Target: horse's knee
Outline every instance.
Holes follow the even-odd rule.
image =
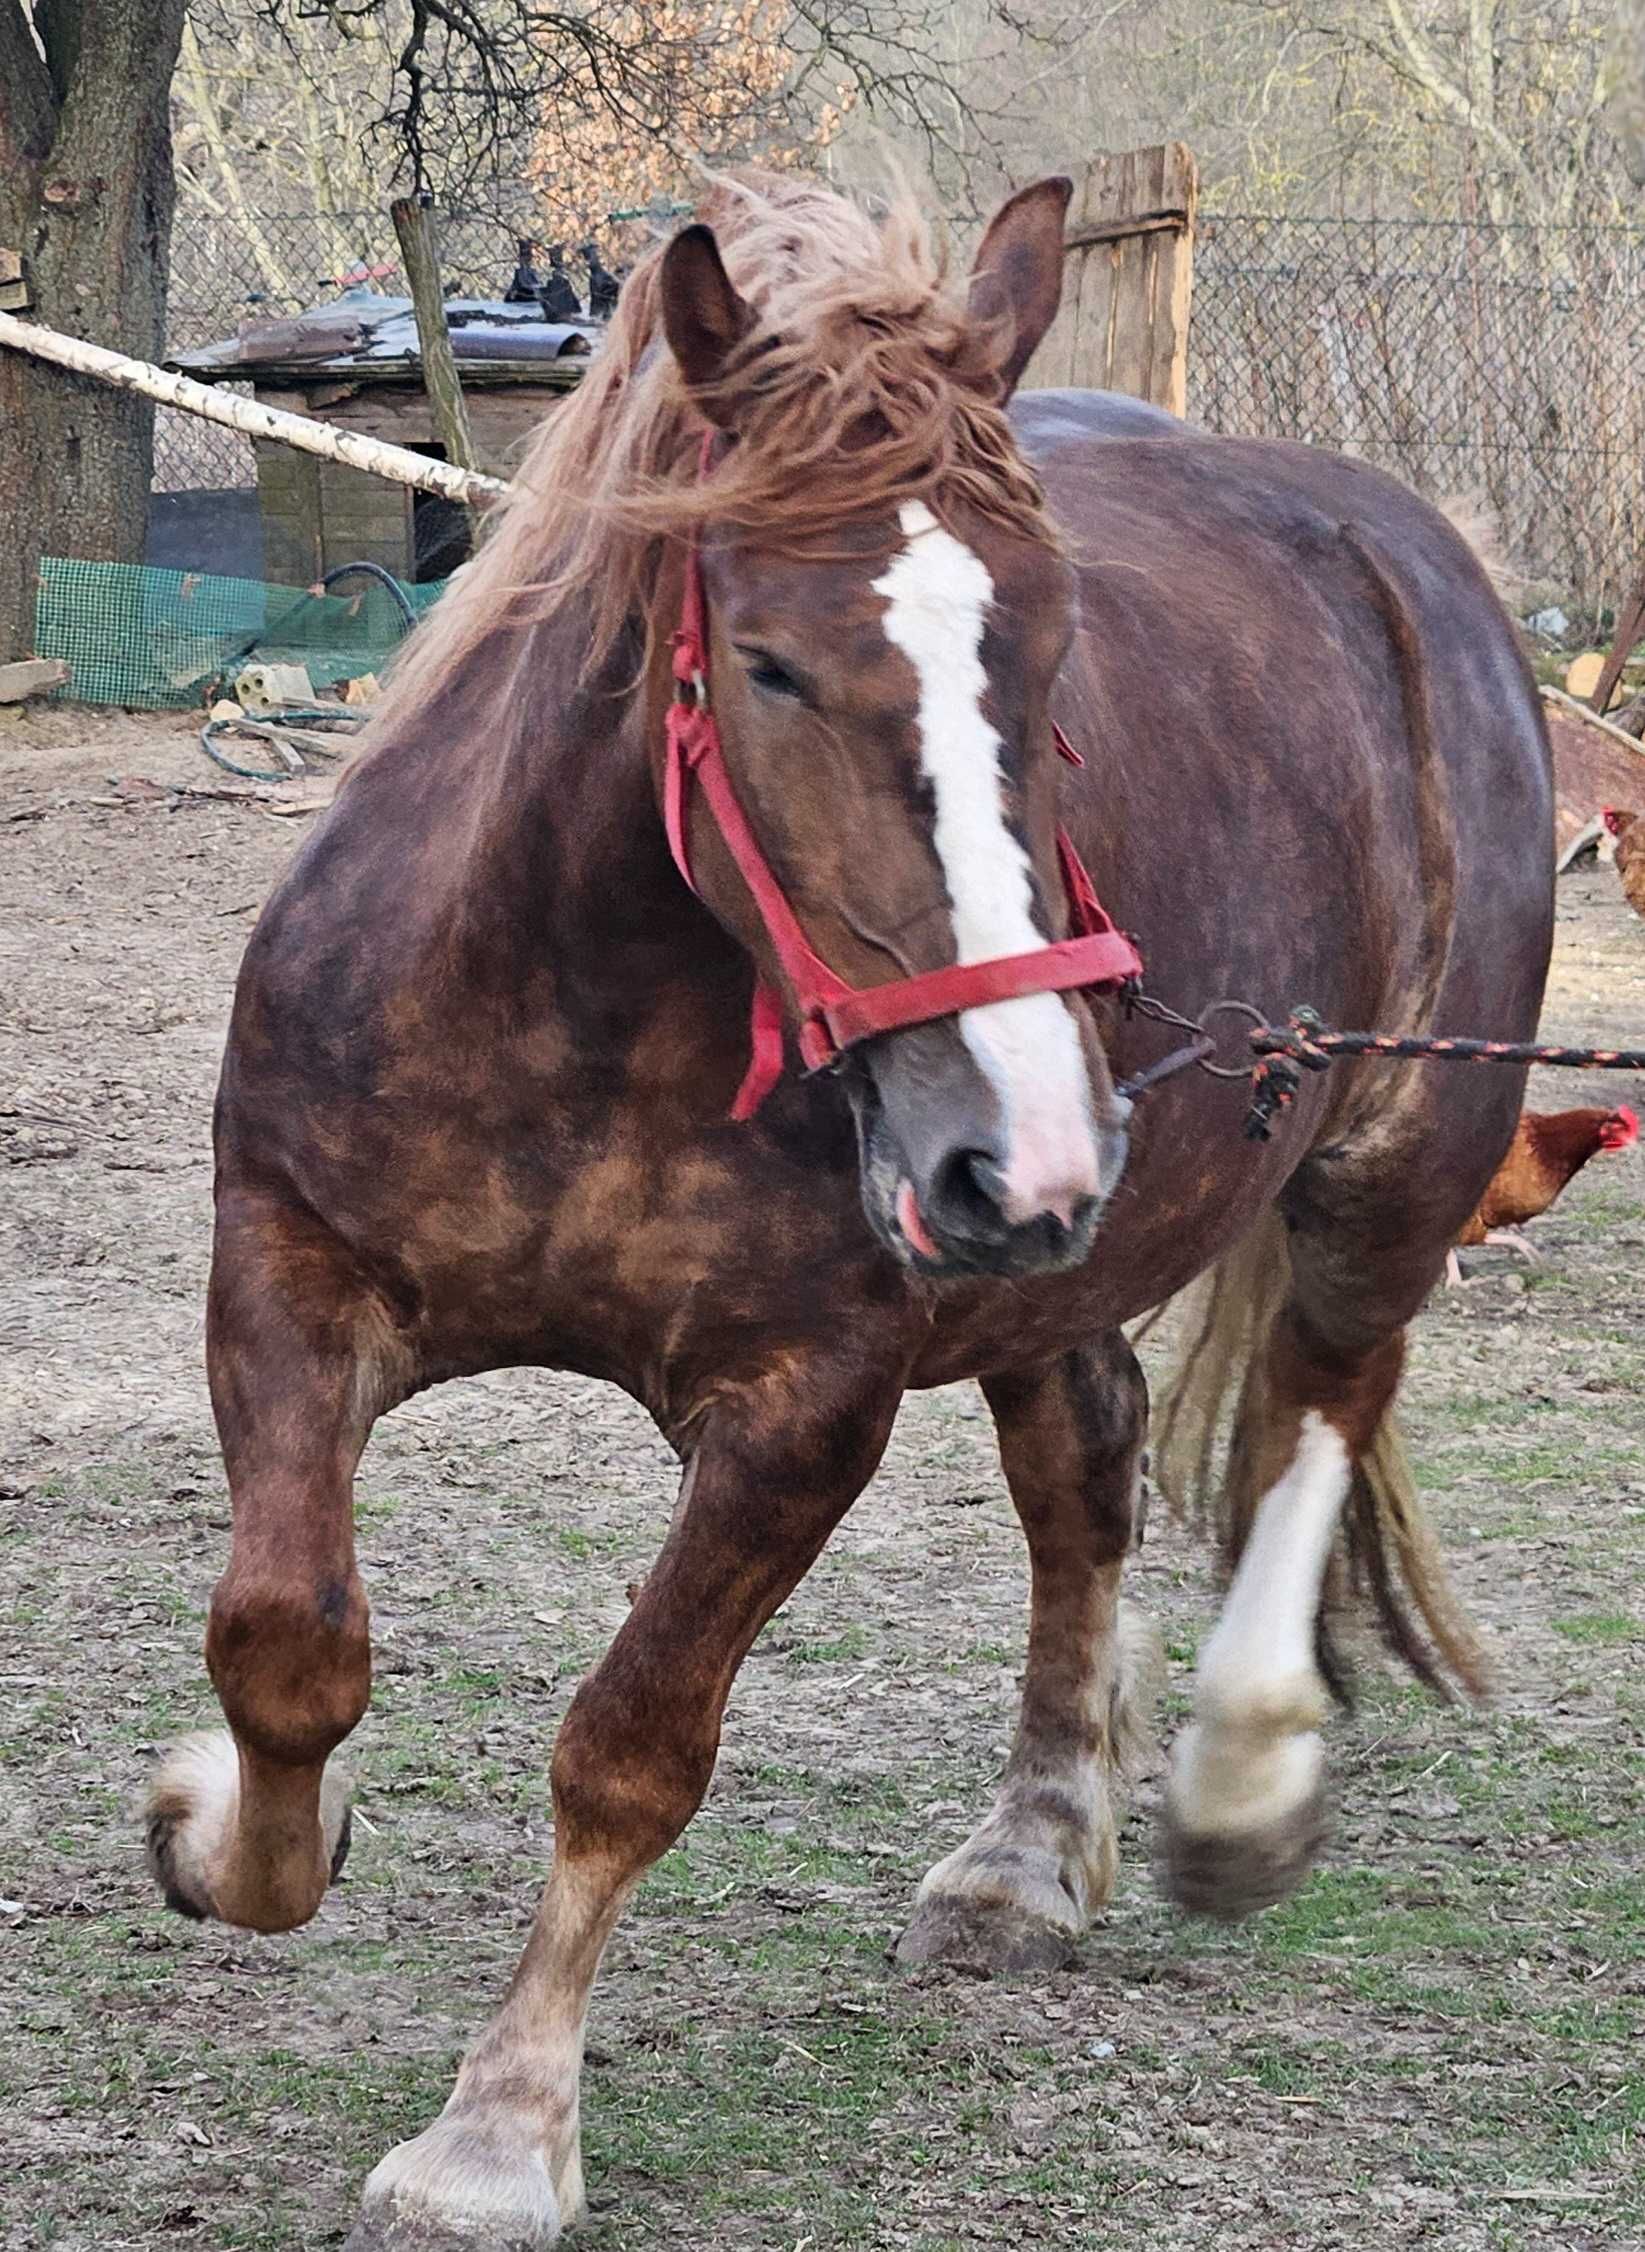
[[[239,1741],[268,1759],[296,1767],[317,1764],[353,1729],[365,1711],[370,1691],[369,1612],[358,1573],[310,1578],[299,1571],[274,1575],[235,1563],[225,1572],[212,1597],[206,1644],[207,1663],[218,1697]]]
[[[707,1789],[718,1751],[718,1708],[684,1694],[668,1699],[604,1666],[582,1684],[563,1722],[554,1751],[551,1774],[557,1838],[567,1850],[614,1857],[628,1867],[643,1868],[669,1849],[690,1820]]]

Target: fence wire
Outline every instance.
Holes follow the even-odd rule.
[[[393,294],[405,292],[395,227],[385,211],[225,212],[219,216],[180,211],[174,232],[167,347],[176,353],[233,336],[244,321],[298,312],[330,300],[352,279]],[[163,406],[156,410],[154,488],[164,494],[248,489],[256,482],[250,441]],[[496,216],[440,216],[442,277],[460,294],[501,296],[514,270],[516,235],[533,231],[529,212],[523,208],[516,222]]]
[[[1645,546],[1645,235],[1624,230],[1501,228],[1467,223],[1351,221],[1218,215],[1203,221],[1196,248],[1189,368],[1190,413],[1219,432],[1304,439],[1360,455],[1394,471],[1431,496],[1475,494],[1488,503],[1517,570],[1562,601],[1589,612],[1613,604]]]
[[[1190,414],[1218,432],[1306,439],[1373,459],[1435,498],[1467,493],[1488,503],[1514,564],[1535,585],[1577,612],[1611,606],[1645,546],[1645,234],[1624,230],[1503,228],[1471,223],[1365,221],[1219,214],[1202,219],[1198,237],[1190,346]],[[391,291],[402,288],[397,241],[387,211],[329,211],[181,214],[174,239],[170,345],[180,351],[233,333],[242,320],[323,303],[354,275]],[[232,434],[163,409],[156,415],[156,489],[170,495],[250,487],[255,478],[250,446]],[[465,293],[500,295],[513,268],[515,233],[537,231],[524,200],[517,215],[442,216],[441,256],[448,283]]]

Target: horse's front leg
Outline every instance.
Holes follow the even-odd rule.
[[[719,1400],[688,1466],[670,1533],[605,1658],[578,1690],[561,1729],[551,1768],[556,1834],[554,1864],[525,1953],[503,2005],[470,2049],[444,2112],[424,2134],[392,2151],[371,2174],[348,2252],[519,2252],[553,2243],[584,2209],[579,2137],[579,2081],[586,2011],[602,1949],[645,1870],[675,1841],[698,1806],[712,1774],[729,1686],[759,1630],[800,1580],[874,1470],[888,1437],[901,1387],[861,1371],[809,1366]]]
[[[1027,1538],[1032,1569],[1027,1663],[1017,1736],[993,1809],[966,1842],[927,1873],[898,1953],[904,1963],[947,1961],[993,1972],[1058,1967],[1112,1889],[1117,1857],[1111,1785],[1136,1735],[1146,1732],[1146,1681],[1153,1668],[1153,1634],[1118,1598],[1124,1560],[1132,1542],[1148,1405],[1145,1382],[1127,1343],[1117,1331],[1037,1371],[992,1378],[983,1387],[995,1418],[1008,1485]]]
[[[207,1323],[207,1364],[232,1501],[233,1533],[229,1564],[211,1599],[207,1662],[230,1729],[189,1738],[167,1754],[151,1785],[147,1807],[149,1862],[170,1904],[183,1913],[274,1933],[312,1917],[347,1851],[347,1787],[326,1760],[365,1710],[370,1683],[367,1604],[356,1565],[352,1523],[352,1476],[376,1412],[403,1389],[405,1359],[391,1317],[339,1241],[299,1208],[230,1189],[220,1196]]]

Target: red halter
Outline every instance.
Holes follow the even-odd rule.
[[[675,864],[694,891],[687,846],[687,791],[695,776],[724,842],[744,879],[798,1007],[800,1052],[808,1068],[819,1069],[864,1039],[950,1016],[971,1008],[1036,993],[1117,987],[1141,975],[1142,961],[1133,943],[1109,918],[1065,828],[1057,829],[1059,863],[1075,936],[1020,954],[942,968],[863,989],[850,987],[812,951],[736,797],[709,697],[706,602],[698,540],[688,546],[680,626],[673,638],[674,699],[668,711],[664,799],[665,828]],[[751,1061],[729,1115],[738,1122],[752,1117],[783,1074],[782,998],[764,979],[757,979],[751,1018]],[[1056,748],[1069,763],[1084,764],[1059,728],[1053,729]]]

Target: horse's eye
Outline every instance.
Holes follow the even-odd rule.
[[[802,701],[805,692],[801,683],[777,661],[763,652],[750,655],[747,662],[747,675],[753,686],[765,693]]]

